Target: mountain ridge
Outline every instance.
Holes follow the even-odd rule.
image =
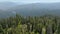
[[[44,3],[46,4],[42,3],[44,4],[40,3],[34,3],[30,4],[18,5],[14,7],[10,8],[5,11],[6,13],[4,15],[6,14],[9,15],[15,15],[16,13],[21,14],[25,16],[39,16],[47,14],[58,15],[59,17],[60,11],[60,3],[46,3],[48,4]],[[3,14],[3,13],[2,12],[2,14]],[[9,14],[7,14],[7,13],[8,13]]]

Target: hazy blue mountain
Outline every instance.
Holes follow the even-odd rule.
[[[16,7],[14,7],[8,10],[8,11],[12,12],[16,12],[24,15],[33,15],[31,16],[35,15],[36,17],[36,15],[40,16],[38,15],[50,14],[56,14],[56,15],[60,14],[60,3],[32,3],[32,4],[20,5]]]
[[[3,10],[2,13],[0,15],[2,15],[3,16],[4,15],[5,16],[6,15],[7,16],[15,15],[17,13],[25,16],[41,16],[41,15],[45,15],[45,14],[51,14],[51,15],[60,15],[60,3],[32,3],[32,4],[24,4],[24,5],[20,5],[10,8],[9,9],[5,11],[5,14]],[[4,14],[2,15],[2,14]],[[10,5],[10,4],[9,5]],[[12,6],[12,5],[11,5]]]
[[[4,10],[17,6],[23,4],[23,3],[11,2],[0,2],[0,10]]]
[[[38,9],[36,8],[43,9],[53,9],[51,10],[56,9],[60,9],[60,3],[32,3],[32,4],[20,5],[14,8],[17,8],[15,9],[27,8],[33,9],[35,8]]]

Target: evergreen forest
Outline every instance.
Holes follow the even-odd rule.
[[[60,17],[56,16],[49,15],[39,16],[23,16],[16,14],[15,16],[11,16],[6,18],[0,18],[0,34],[60,34]]]

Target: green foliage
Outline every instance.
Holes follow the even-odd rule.
[[[29,17],[24,16],[26,17],[20,16],[16,14],[17,15],[12,17],[0,19],[0,34],[60,34],[60,18],[55,16],[39,16],[41,17],[33,16],[27,16]]]

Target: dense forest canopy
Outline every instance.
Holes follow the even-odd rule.
[[[14,1],[13,0],[10,1],[10,0],[9,0],[9,3],[8,0],[7,1],[3,0],[4,2],[2,2],[0,1],[0,34],[60,34],[60,2],[57,2],[55,3],[54,1],[53,3],[39,3],[39,2],[35,3],[34,2],[32,3],[32,0],[30,1],[29,0],[24,0],[24,2],[21,2],[21,0],[20,1],[17,1],[17,0]],[[26,3],[25,1],[27,1]],[[30,4],[29,2],[31,2]],[[49,1],[49,2],[51,2]],[[34,0],[35,1],[35,0]],[[41,0],[40,1],[41,1]],[[45,0],[44,0],[45,1]],[[54,0],[55,1],[55,0]],[[17,1],[17,2],[16,1]],[[29,1],[29,2],[28,1]]]
[[[7,18],[0,18],[0,34],[60,34],[60,17],[56,16],[47,15],[43,16],[38,17],[40,16],[24,16],[26,17],[16,14],[16,16],[12,16]]]

